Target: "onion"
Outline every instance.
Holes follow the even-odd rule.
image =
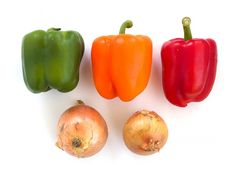
[[[132,152],[142,155],[149,155],[158,152],[165,144],[167,140],[168,136],[168,130],[166,125],[163,119],[156,113],[152,111],[143,110],[135,113],[131,116],[125,124],[123,130],[123,138],[126,145]]]
[[[104,146],[106,142],[108,135],[108,131],[106,123],[102,116],[93,108],[89,106],[85,105],[80,102],[79,105],[74,106],[65,111],[60,118],[57,127],[58,137],[56,145],[63,150],[74,156],[79,157],[88,157],[93,155],[100,151]]]

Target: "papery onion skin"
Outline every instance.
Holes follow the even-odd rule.
[[[88,157],[93,155],[100,151],[104,146],[106,142],[108,135],[108,129],[105,121],[98,111],[91,107],[83,104],[79,104],[70,108],[63,113],[58,123],[57,127],[58,137],[56,145],[63,150],[74,156],[79,157]]]
[[[128,149],[137,154],[142,155],[150,155],[154,153],[159,152],[160,150],[165,144],[167,140],[168,136],[168,129],[166,124],[162,118],[156,113],[153,111],[142,110],[135,113],[131,116],[125,124],[123,130],[123,138],[125,143],[128,148]]]

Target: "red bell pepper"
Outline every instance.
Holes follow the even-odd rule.
[[[190,102],[198,102],[204,100],[209,94],[213,86],[216,74],[217,62],[217,49],[216,42],[212,39],[192,39],[192,33],[191,35],[190,25],[191,21],[189,17],[186,17],[182,20],[184,32],[184,38],[179,38],[173,39],[164,43],[161,50],[162,66],[162,77],[163,87],[165,95],[169,101],[173,104],[177,106],[184,107]]]

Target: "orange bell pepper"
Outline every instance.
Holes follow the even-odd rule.
[[[147,36],[141,35],[135,35],[125,34],[125,29],[133,27],[132,21],[127,20],[121,26],[119,35],[102,36],[94,40],[92,47],[91,53],[93,76],[94,81],[96,88],[100,95],[107,99],[111,99],[118,96],[121,100],[125,101],[129,101],[133,99],[143,91],[147,85],[150,75],[152,60],[152,43],[151,39]]]

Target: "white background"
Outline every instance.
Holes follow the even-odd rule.
[[[94,0],[74,1],[24,0],[16,1],[10,0],[0,2],[0,57],[0,76],[1,80],[0,95],[1,102],[0,129],[0,177],[15,176],[22,176],[26,177],[35,176],[120,176],[179,176],[183,177],[216,176],[236,177],[236,117],[235,113],[236,83],[236,43],[236,13],[234,1],[210,1],[202,0],[194,1],[186,0],[170,1],[166,0],[160,1],[124,1]],[[133,29],[128,29],[127,33],[149,35],[153,42],[153,64],[151,78],[145,91],[129,103],[122,102],[118,99],[106,100],[99,96],[94,86],[91,73],[90,50],[92,42],[98,36],[118,33],[121,23],[130,18],[134,24]],[[181,18],[189,15],[192,19],[192,31],[193,37],[204,38],[210,37],[216,40],[218,47],[218,67],[216,80],[212,91],[208,98],[200,103],[193,103],[184,109],[171,105],[166,99],[163,93],[161,79],[160,49],[163,42],[173,38],[183,36]],[[23,36],[27,33],[37,29],[46,29],[52,27],[60,27],[65,30],[75,30],[81,32],[86,45],[85,53],[80,70],[80,81],[76,89],[71,92],[63,94],[54,90],[40,94],[33,94],[27,90],[23,81],[21,65],[21,44]],[[106,120],[109,130],[109,137],[105,146],[98,154],[89,158],[79,159],[71,156],[62,151],[55,146],[56,136],[56,124],[63,111],[74,104],[76,99],[81,99],[98,110]],[[132,153],[125,146],[122,139],[122,128],[124,123],[132,113],[143,108],[155,111],[163,117],[169,127],[169,137],[167,143],[159,153],[149,156],[139,156]]]

